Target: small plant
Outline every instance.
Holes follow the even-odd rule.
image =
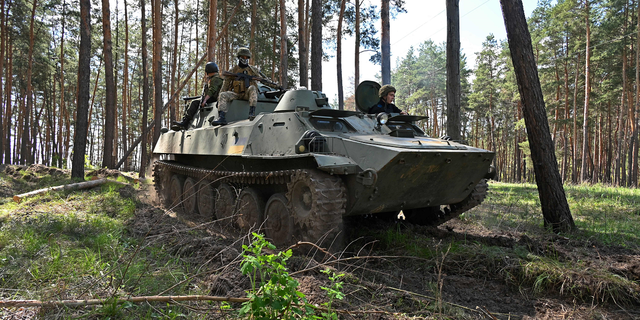
[[[321,313],[324,319],[338,320],[337,314],[331,310],[332,302],[336,299],[342,300],[344,297],[344,293],[342,293],[343,282],[338,280],[345,275],[343,274],[337,274],[328,268],[320,271],[328,275],[329,279],[332,283],[331,287],[321,287],[321,289],[325,290],[329,298],[329,301],[322,304],[327,308],[327,311]]]
[[[299,283],[288,274],[286,267],[286,261],[293,255],[291,250],[274,254],[264,254],[263,249],[276,250],[275,246],[264,239],[262,235],[253,233],[253,242],[249,245],[243,245],[244,257],[241,267],[242,274],[250,277],[251,289],[248,293],[249,301],[245,302],[239,312],[240,316],[248,316],[253,319],[261,320],[274,319],[289,319],[304,318],[308,316],[312,317],[314,312],[312,307],[308,305],[304,294],[297,290]]]

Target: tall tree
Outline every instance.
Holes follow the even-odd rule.
[[[304,5],[305,5],[305,0],[298,0],[298,36],[299,64],[300,68],[299,72],[300,76],[300,86],[307,87],[308,85],[308,69],[307,60],[306,56],[308,51],[306,47],[306,29],[307,29]]]
[[[323,17],[322,0],[312,0],[312,30],[311,53],[311,89],[317,91],[322,91],[322,58],[323,54],[322,47],[322,21]]]
[[[115,164],[115,160],[113,156],[115,129],[116,108],[115,103],[116,94],[113,69],[112,45],[109,0],[102,0],[103,40],[103,53],[105,64],[105,100],[104,139],[102,167],[113,168]]]
[[[20,164],[28,164],[33,163],[31,148],[31,141],[29,135],[29,130],[31,127],[31,119],[30,114],[33,107],[33,92],[32,79],[33,57],[33,50],[35,39],[34,29],[35,21],[35,15],[37,4],[37,0],[33,0],[29,32],[29,46],[27,58],[28,60],[26,80],[26,95],[27,101],[23,116],[23,125],[20,158]]]
[[[88,119],[90,80],[91,35],[90,12],[91,0],[80,0],[81,15],[80,34],[79,61],[78,68],[78,98],[74,140],[74,147],[72,163],[72,177],[77,178],[84,178],[84,170],[87,139]]]
[[[390,84],[391,80],[390,55],[390,17],[389,13],[390,7],[390,0],[381,0],[381,47],[381,63],[382,85]]]
[[[209,3],[208,28],[208,33],[207,42],[208,46],[207,57],[208,61],[215,61],[215,51],[217,28],[216,30],[217,8],[217,0],[210,0]]]
[[[589,173],[587,167],[587,162],[589,155],[589,126],[588,124],[590,95],[591,91],[590,70],[591,65],[590,62],[591,55],[590,38],[591,38],[590,31],[589,4],[589,0],[585,0],[585,9],[586,17],[585,15],[586,27],[586,46],[585,69],[585,94],[583,114],[583,139],[581,177],[581,182],[586,182],[589,178]],[[626,88],[623,88],[623,97],[626,92]]]
[[[446,0],[447,20],[447,90],[447,134],[454,140],[460,140],[460,49],[459,9],[459,0]]]
[[[147,47],[147,33],[145,9],[146,4],[144,0],[140,0],[141,12],[141,35],[142,75],[143,79],[142,88],[142,96],[143,94],[142,103],[142,131],[141,135],[142,139],[141,146],[141,162],[139,172],[139,176],[143,179],[146,175],[146,167],[148,155],[147,154],[148,143],[147,139],[149,135],[146,127],[148,122],[149,102],[149,87],[147,59],[148,58]]]
[[[153,6],[153,57],[154,101],[155,112],[154,117],[155,126],[153,138],[153,145],[155,146],[160,136],[163,109],[162,98],[162,50],[161,52],[162,44],[162,28],[161,5],[160,0],[152,0]],[[212,51],[208,51],[208,55],[211,56]],[[209,47],[211,50],[211,43],[209,43]]]
[[[126,150],[128,145],[128,138],[127,121],[129,118],[129,109],[130,107],[128,103],[129,95],[129,48],[129,36],[128,13],[127,0],[123,0],[124,10],[125,34],[124,61],[123,69],[122,100],[122,124],[121,128],[122,132],[121,137],[122,135],[121,142],[122,150]],[[129,170],[129,162],[127,161],[124,166],[124,170],[127,171]]]
[[[286,0],[280,0],[280,68],[279,66],[280,74],[280,82],[283,87],[288,87],[288,59],[287,36],[287,32],[286,9]]]
[[[361,0],[354,0],[355,4],[355,45],[354,64],[355,68],[354,75],[354,92],[359,84],[360,66],[360,40],[361,42],[360,33],[360,22],[361,14],[360,12]]]
[[[545,108],[545,104],[538,75],[536,63],[531,43],[531,38],[528,28],[521,0],[500,0],[501,4],[511,55],[518,84],[518,88],[523,105],[524,116],[531,152],[545,226],[556,232],[570,231],[576,228],[569,208],[559,172]]]
[[[343,21],[346,2],[348,0],[341,0],[338,22],[336,38],[337,44],[336,51],[337,73],[337,80],[338,96],[339,110],[344,110],[344,95],[343,90],[342,67],[342,25]]]

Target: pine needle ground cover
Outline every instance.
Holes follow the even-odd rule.
[[[62,301],[92,299],[102,299],[99,305],[53,305],[16,308],[0,308],[0,317],[63,319],[69,318],[154,319],[222,319],[255,318],[263,311],[243,308],[246,302],[196,300],[178,301],[178,297],[222,297],[264,299],[263,292],[277,292],[255,284],[280,279],[300,298],[274,296],[270,301],[292,301],[291,308],[281,304],[274,307],[288,317],[303,319],[482,319],[490,317],[505,319],[567,318],[572,319],[633,319],[640,316],[640,268],[638,190],[593,186],[571,186],[566,188],[573,216],[580,230],[573,233],[557,235],[544,230],[535,185],[491,183],[489,196],[484,204],[437,228],[379,221],[368,217],[349,220],[348,245],[343,253],[329,254],[313,247],[297,247],[286,263],[276,264],[278,273],[262,273],[256,278],[242,273],[243,261],[257,261],[264,257],[277,257],[279,253],[266,244],[258,252],[246,251],[257,241],[252,235],[239,233],[225,224],[168,211],[154,202],[151,181],[133,183],[120,177],[128,186],[114,183],[83,191],[46,193],[15,203],[9,198],[14,194],[50,186],[71,183],[68,173],[41,169],[4,170],[0,175],[0,293],[4,300]],[[135,297],[169,297],[176,299],[133,301]]]

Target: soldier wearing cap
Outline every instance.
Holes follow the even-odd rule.
[[[218,100],[218,96],[223,84],[223,79],[218,75],[219,69],[215,62],[208,62],[205,67],[205,82],[201,99],[193,100],[187,110],[186,110],[181,122],[173,122],[171,128],[172,130],[177,131],[187,129],[191,121],[195,115],[199,107],[203,107],[207,104],[212,103]]]
[[[392,86],[387,84],[383,86],[379,89],[379,95],[378,93],[380,99],[378,103],[369,108],[368,113],[371,114],[375,114],[383,112],[388,113],[395,113],[408,114],[401,110],[394,105],[393,102],[395,98],[396,89]]]
[[[210,123],[213,125],[225,125],[226,123],[225,115],[228,110],[228,105],[234,100],[239,99],[249,101],[250,108],[248,118],[252,121],[255,117],[255,111],[257,100],[258,89],[256,80],[251,80],[249,87],[246,87],[244,81],[237,79],[229,78],[225,78],[221,91],[218,104],[218,119]],[[259,71],[254,67],[249,65],[249,60],[251,57],[250,49],[242,47],[244,48],[239,48],[236,55],[238,59],[238,64],[231,69],[230,72],[235,74],[242,73],[252,76],[260,76]]]

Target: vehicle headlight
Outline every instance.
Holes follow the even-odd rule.
[[[377,115],[377,118],[378,124],[383,125],[385,125],[387,122],[389,118],[389,114],[382,112]]]

